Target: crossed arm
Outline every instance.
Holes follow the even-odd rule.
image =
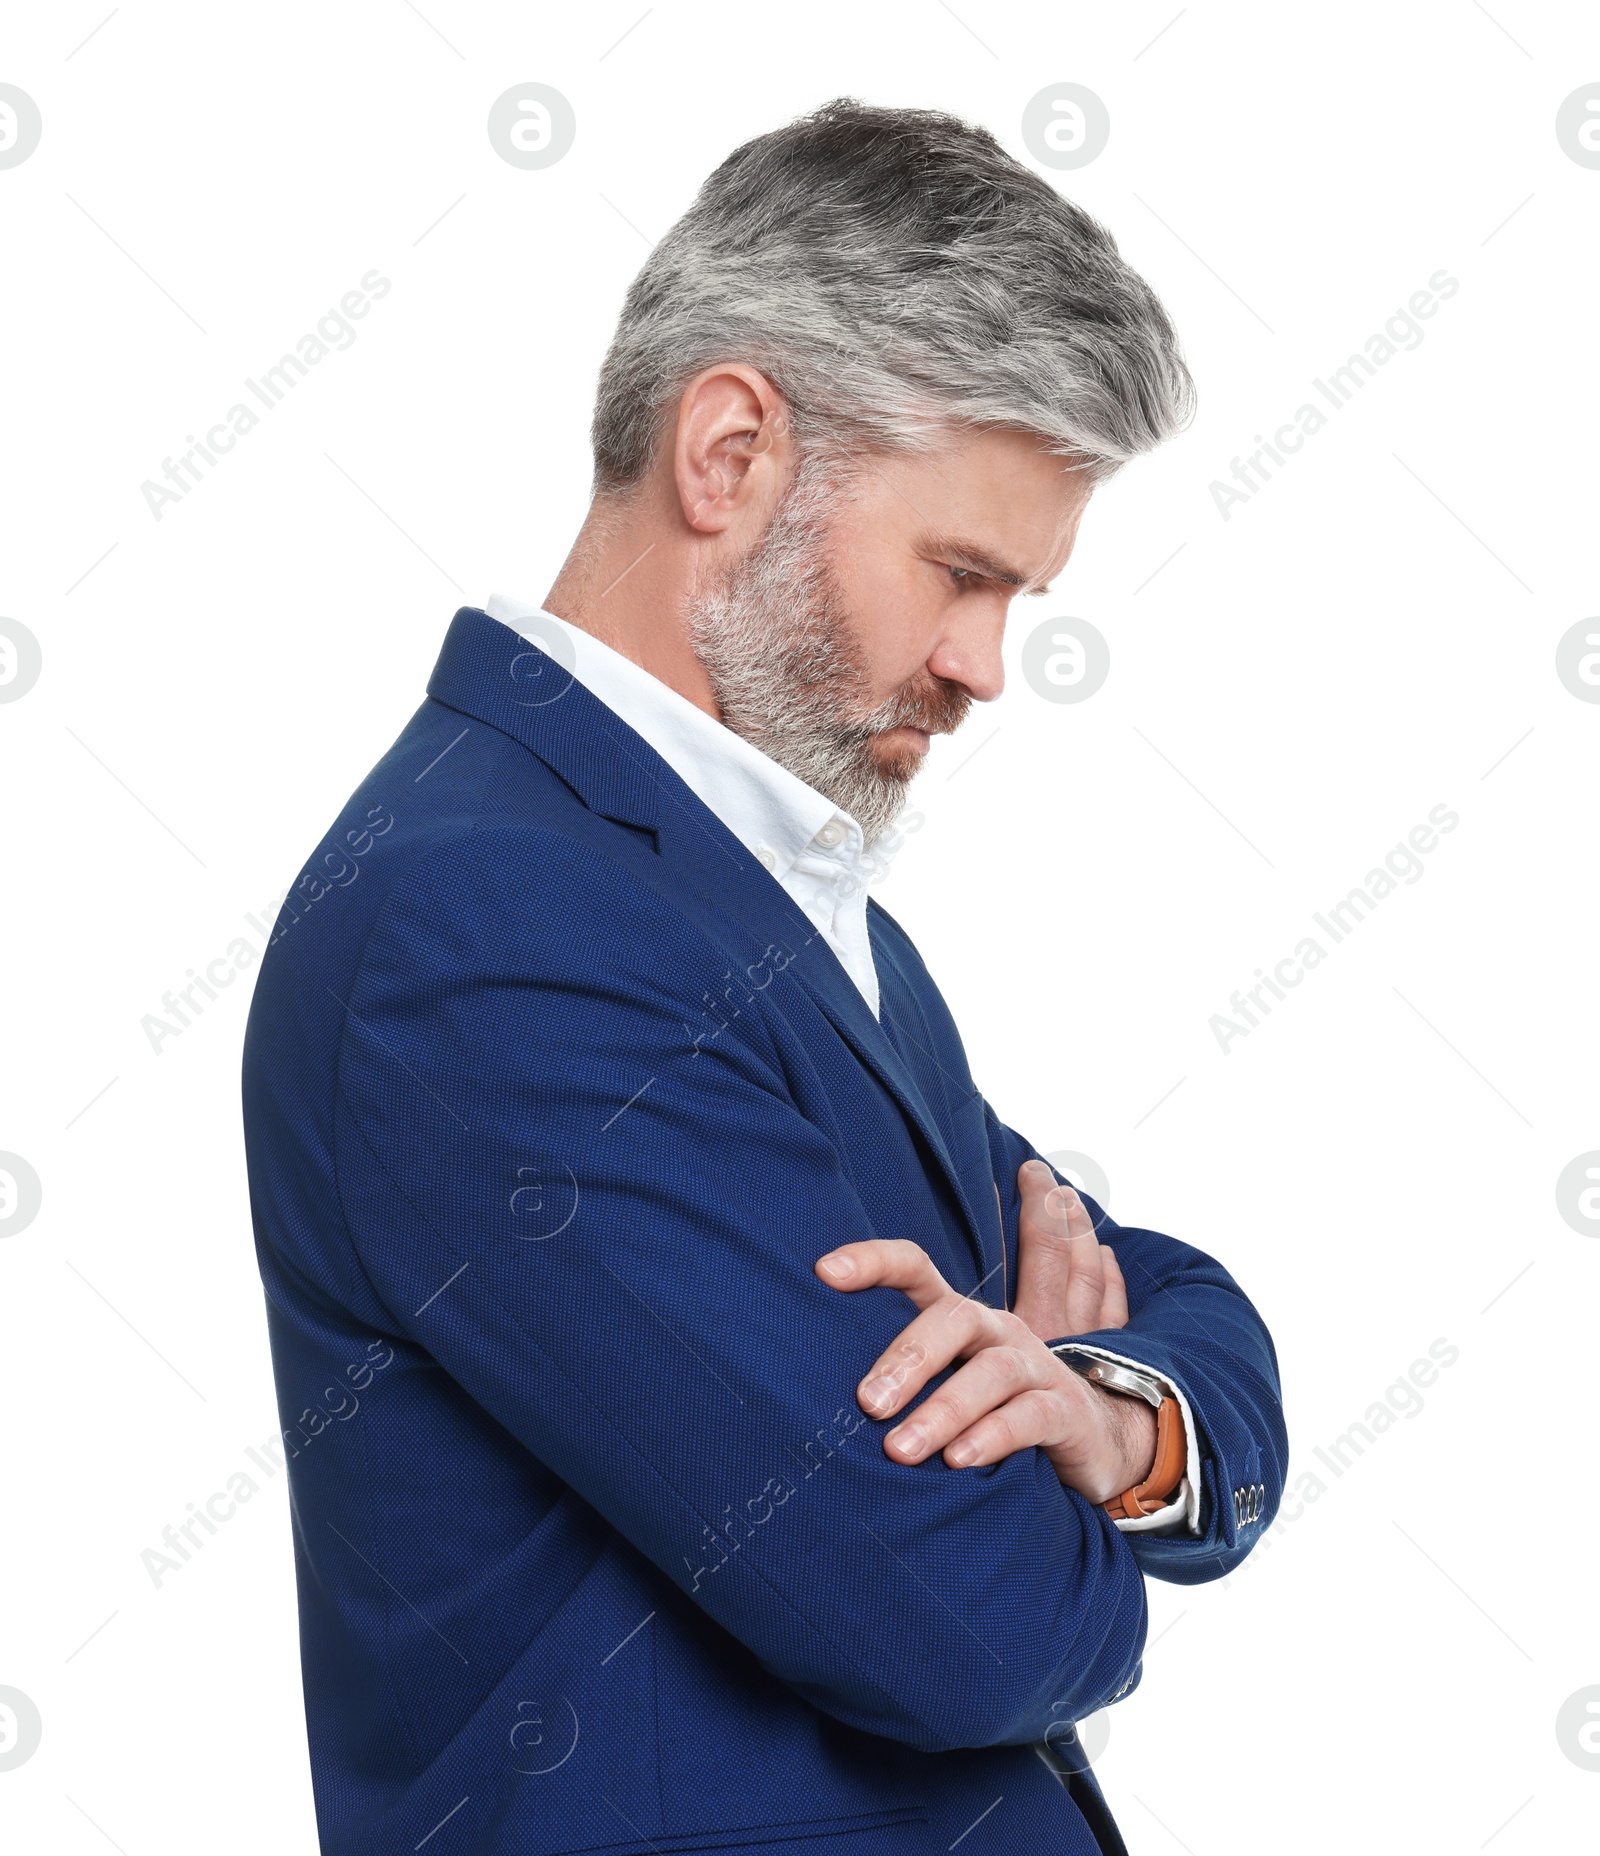
[[[717,985],[727,957],[674,910],[558,835],[496,824],[439,847],[391,892],[340,1016],[339,1191],[358,1266],[405,1336],[777,1677],[836,1719],[925,1750],[1038,1741],[1061,1718],[1082,1719],[1138,1681],[1146,1618],[1142,1570],[1190,1580],[1217,1576],[1246,1551],[1230,1507],[1212,1498],[1206,1530],[1188,1541],[1120,1533],[1091,1491],[1134,1480],[1094,1421],[1088,1384],[1027,1385],[1077,1410],[1076,1428],[1034,1412],[1051,1437],[963,1468],[886,1449],[854,1393],[862,1362],[889,1362],[906,1322],[902,1294],[838,1293],[815,1268],[821,1239],[854,1256],[875,1255],[894,1204],[870,1212],[831,1139],[797,1107],[792,1077],[757,1013],[744,1013],[714,1043],[686,1038],[684,1002]],[[1216,1475],[1236,1474],[1257,1441],[1274,1503],[1282,1454],[1270,1455],[1276,1379],[1264,1328],[1233,1280],[1211,1258],[1156,1233],[1117,1228],[1087,1199],[1082,1207],[1122,1268],[1138,1359],[1182,1389],[1201,1418]],[[1027,1308],[1060,1292],[1076,1321],[1117,1318],[1115,1275],[1100,1258],[1100,1313],[1089,1313],[1095,1268],[1079,1229],[1083,1268],[1050,1287],[1063,1259],[1031,1241]],[[1007,1221],[1022,1216],[1019,1172],[1033,1151],[990,1118],[993,1176]],[[993,1329],[1036,1361],[1045,1339],[1009,1314]],[[530,1218],[529,1180],[549,1185],[561,1216]],[[1031,1406],[991,1412],[1007,1429],[983,1450],[1021,1435]],[[965,1346],[992,1331],[970,1303]],[[1007,1364],[980,1360],[979,1384]]]

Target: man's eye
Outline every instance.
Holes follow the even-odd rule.
[[[970,577],[971,570],[962,567],[948,566],[947,570],[955,581],[962,582]]]

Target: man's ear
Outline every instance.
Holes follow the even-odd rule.
[[[725,363],[706,370],[689,383],[680,399],[674,443],[674,484],[685,522],[705,535],[725,532],[754,512],[764,520],[793,469],[793,448],[787,404],[781,392],[761,372],[742,363]]]

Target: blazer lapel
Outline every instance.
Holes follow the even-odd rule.
[[[664,854],[692,868],[701,882],[696,886],[707,902],[742,925],[761,946],[775,942],[800,951],[784,970],[817,1006],[862,1063],[876,1076],[933,1153],[958,1208],[980,1281],[1000,1260],[986,1261],[985,1233],[994,1224],[981,1225],[934,1108],[935,1098],[918,1081],[915,1067],[897,1048],[822,935],[784,888],[687,788],[683,789],[687,807],[664,809],[658,820]],[[892,994],[884,987],[885,1006]]]

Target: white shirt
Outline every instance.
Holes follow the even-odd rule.
[[[795,775],[654,676],[590,634],[537,606],[495,593],[483,611],[555,656],[598,699],[643,738],[769,871],[823,935],[875,1015],[879,1014],[879,989],[865,914],[868,884],[888,866],[886,850],[867,847],[857,821]],[[1161,1383],[1180,1402],[1187,1442],[1187,1476],[1173,1504],[1147,1517],[1113,1522],[1121,1532],[1167,1531],[1186,1521],[1191,1531],[1199,1532],[1199,1471],[1195,1424],[1184,1394],[1162,1378]],[[1141,1362],[1096,1347],[1084,1349],[1151,1373]]]

